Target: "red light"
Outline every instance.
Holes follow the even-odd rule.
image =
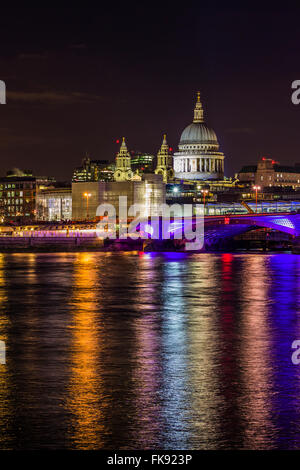
[[[118,145],[120,141],[119,140],[118,138],[116,141],[116,142]]]
[[[172,151],[173,150],[172,147],[169,147],[169,151]]]
[[[273,165],[276,163],[273,159],[272,162]]]
[[[225,217],[224,222],[227,226],[230,222],[230,218],[229,217]]]
[[[226,262],[224,263],[228,263],[232,262],[233,258],[233,257],[231,253],[226,253],[222,254],[222,261]]]

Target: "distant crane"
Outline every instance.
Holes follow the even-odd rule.
[[[254,213],[254,212],[250,207],[245,201],[241,201],[241,204],[247,209],[248,213]]]

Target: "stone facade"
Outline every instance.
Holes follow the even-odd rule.
[[[97,208],[100,204],[112,204],[115,208],[117,215],[119,211],[119,196],[127,196],[127,204],[128,208],[133,204],[143,204],[145,208],[143,215],[156,215],[158,206],[165,203],[166,198],[165,185],[160,175],[148,174],[144,174],[141,181],[104,182],[72,183],[72,220],[95,220]],[[84,194],[89,194],[88,203]]]
[[[290,166],[282,166],[272,159],[263,157],[263,158],[259,160],[256,166],[244,166],[237,175],[238,179],[242,182],[250,185],[254,184],[259,186],[263,189],[265,187],[290,187],[295,189],[300,187],[300,165]]]

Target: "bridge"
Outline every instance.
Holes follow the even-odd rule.
[[[220,239],[229,238],[242,234],[246,232],[260,228],[264,228],[281,232],[286,233],[296,238],[300,236],[300,213],[255,214],[249,214],[242,215],[218,216],[209,216],[205,217],[205,240],[206,244],[211,245],[218,242]]]
[[[279,213],[275,214],[251,214],[239,215],[217,216],[205,216],[205,228],[208,229],[213,226],[221,228],[226,232],[234,234],[234,232],[243,232],[260,227],[277,230],[287,233],[296,237],[300,235],[300,213]]]
[[[247,231],[262,227],[287,233],[296,237],[300,236],[300,213],[290,212],[284,212],[267,214],[259,213],[216,215],[205,215],[204,219],[205,233],[212,232],[220,232],[220,236],[234,236]],[[71,235],[92,236],[97,228],[97,221],[75,221],[67,223],[59,222],[39,222],[20,225],[20,224],[5,226],[0,227],[0,235],[25,236],[52,236],[56,234],[58,236]],[[132,220],[131,218],[128,223]]]
[[[40,246],[47,245],[66,246],[100,246],[97,230],[97,221],[89,222],[55,223],[37,223],[28,225],[24,225],[0,227],[0,247],[17,246]],[[204,232],[205,244],[208,248],[241,234],[260,228],[264,228],[286,233],[295,238],[294,243],[300,246],[300,213],[291,212],[267,214],[255,213],[231,215],[204,216]],[[177,219],[175,225],[173,219],[169,220],[163,219],[163,223],[168,223],[167,227],[171,233],[171,240],[176,232],[183,229],[183,223]],[[162,241],[162,224],[160,221],[159,230],[159,236],[154,237],[149,234],[146,239],[155,238]],[[190,219],[185,219],[184,223],[195,224],[196,218],[194,217]],[[129,240],[129,245],[136,246],[137,240]],[[157,218],[156,220],[156,228],[155,223],[151,226],[157,230]],[[117,239],[110,242],[117,244],[120,240]],[[150,218],[146,224],[151,225],[152,222]],[[120,241],[126,243],[125,239]],[[177,245],[181,246],[179,240]]]

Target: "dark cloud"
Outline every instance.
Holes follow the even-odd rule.
[[[86,93],[78,92],[70,92],[42,91],[34,92],[12,91],[7,91],[7,103],[9,104],[10,101],[15,102],[29,103],[54,104],[65,104],[86,103],[90,103],[102,100],[101,96]]]

